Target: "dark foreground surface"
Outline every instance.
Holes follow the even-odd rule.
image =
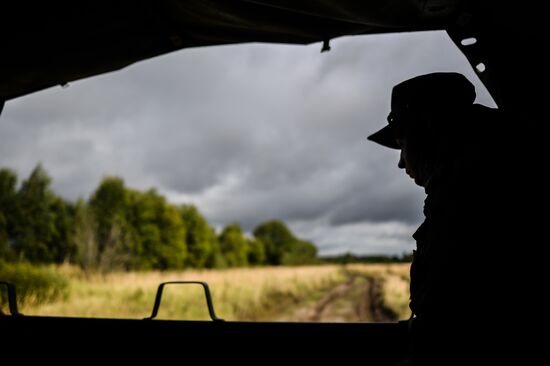
[[[281,323],[178,321],[40,317],[28,316],[2,316],[0,320],[0,342],[4,361],[10,359],[22,362],[33,360],[60,362],[71,362],[146,361],[185,363],[261,364],[307,362],[328,362],[340,364],[359,362],[363,365],[391,365],[406,356],[406,325],[402,323]]]

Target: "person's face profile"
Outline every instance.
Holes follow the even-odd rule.
[[[398,165],[399,169],[404,169],[407,175],[414,180],[416,184],[423,187],[427,181],[426,173],[424,167],[424,162],[422,158],[422,147],[419,139],[416,139],[412,136],[400,136],[395,139],[401,150]]]

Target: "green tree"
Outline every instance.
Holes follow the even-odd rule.
[[[11,245],[15,238],[15,219],[17,216],[18,206],[16,186],[17,182],[17,177],[16,173],[8,169],[0,169],[0,259],[12,259],[14,254]]]
[[[51,180],[47,173],[39,163],[31,173],[28,179],[24,181],[17,194],[19,203],[19,211],[17,216],[16,233],[16,248],[18,255],[32,262],[53,262],[56,258],[55,250],[51,250],[50,246],[56,237],[55,217],[52,211],[52,205],[55,200],[55,196],[49,187]]]
[[[76,203],[75,208],[72,231],[72,241],[77,250],[76,255],[76,263],[78,263],[87,274],[90,271],[98,268],[99,262],[99,252],[96,231],[96,226],[95,217],[91,209],[83,200],[80,200]]]
[[[159,257],[159,269],[168,268],[179,269],[184,268],[186,259],[188,254],[185,231],[185,227],[179,211],[175,206],[166,204],[163,198],[164,204],[160,213],[159,211],[158,224],[160,229],[162,245]]]
[[[251,238],[247,239],[248,245],[248,261],[250,265],[262,265],[266,263],[266,255],[265,246],[263,241],[257,238]]]
[[[71,225],[66,202],[54,194],[50,187],[51,180],[43,166],[39,163],[31,173],[28,179],[23,182],[21,187],[17,193],[15,189],[17,179],[15,174],[5,169],[0,172],[0,221],[4,222],[5,229],[9,242],[13,244],[15,250],[19,256],[32,262],[53,262],[60,263],[69,259],[74,253],[74,247],[71,247],[70,235]]]
[[[135,233],[136,233],[133,254],[135,255],[141,269],[178,269],[184,267],[187,254],[185,227],[178,210],[175,206],[169,204],[164,197],[152,189],[144,193],[136,191],[131,191],[130,197],[130,210],[131,214],[130,221]]]
[[[231,267],[243,267],[248,265],[248,244],[241,227],[237,224],[230,224],[224,228],[219,237],[221,252],[225,259],[228,266]]]
[[[317,259],[317,249],[312,243],[298,239],[294,235],[286,225],[285,223],[279,220],[273,220],[261,224],[253,231],[254,235],[257,240],[261,240],[265,246],[266,258],[268,264],[277,265],[294,265],[315,263]]]
[[[285,223],[279,220],[273,220],[261,224],[254,229],[253,233],[256,239],[260,240],[264,243],[267,263],[273,265],[278,265],[283,264],[283,254],[291,249],[292,246],[297,240],[285,224]]]
[[[217,241],[215,232],[206,219],[202,215],[194,205],[181,205],[180,212],[186,231],[186,241],[188,248],[188,253],[187,262],[188,266],[195,268],[206,268],[219,267],[224,265],[223,261],[220,257],[220,249]]]
[[[10,259],[11,256],[10,253],[9,239],[8,230],[7,220],[4,215],[4,214],[0,212],[0,260],[5,259]]]
[[[135,268],[134,263],[134,259],[130,250],[132,243],[131,235],[127,229],[127,225],[122,226],[122,224],[118,221],[114,221],[110,226],[110,230],[105,240],[103,250],[99,253],[98,267],[100,271],[104,273],[119,270],[129,270]]]
[[[52,260],[56,263],[61,263],[65,261],[69,261],[70,258],[74,258],[76,252],[76,248],[70,239],[71,227],[71,222],[67,210],[68,203],[56,196],[52,196],[49,208],[53,224],[51,235],[48,245]]]
[[[133,267],[143,270],[157,268],[159,264],[158,252],[161,245],[161,236],[157,221],[158,201],[153,191],[149,194],[133,190],[128,190],[128,198],[127,219],[132,232],[132,237],[130,250],[132,255]]]
[[[128,203],[127,191],[123,180],[118,177],[104,177],[102,181],[91,197],[89,205],[93,212],[97,227],[97,235],[99,256],[103,252],[110,238],[112,239],[112,226],[116,225],[123,230],[127,230],[126,214]]]
[[[227,261],[223,255],[215,232],[213,227],[211,233],[213,240],[211,246],[212,248],[206,260],[205,267],[208,268],[215,268],[219,269],[228,267]]]
[[[314,264],[318,262],[317,255],[317,248],[310,242],[302,240],[298,240],[294,242],[289,251],[284,253],[282,259],[282,264],[287,265],[295,265]]]

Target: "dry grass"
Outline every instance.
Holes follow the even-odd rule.
[[[281,313],[289,303],[299,303],[320,292],[327,289],[344,280],[338,266],[312,266],[306,267],[262,268],[171,272],[139,272],[86,275],[73,267],[60,267],[59,271],[70,278],[70,297],[46,305],[22,308],[22,312],[31,315],[123,318],[143,318],[150,315],[158,283],[169,281],[204,281],[208,283],[212,293],[214,305],[218,316],[228,320],[268,320]],[[161,309],[157,318],[168,319],[209,319],[202,290],[199,286],[187,285],[185,286],[169,286],[165,288]]]
[[[331,289],[348,279],[340,266],[332,265],[303,267],[280,267],[170,272],[128,272],[87,275],[78,268],[71,266],[61,266],[56,270],[68,280],[68,291],[69,295],[46,304],[21,307],[21,312],[30,315],[118,318],[130,318],[139,319],[150,316],[157,288],[161,282],[172,281],[203,281],[208,283],[211,291],[217,315],[225,320],[266,321],[292,321],[301,320],[294,317],[297,309],[311,307]],[[407,319],[410,314],[408,307],[409,289],[409,264],[372,264],[370,265],[349,265],[346,269],[382,279],[384,290],[384,303],[403,319]],[[165,288],[161,309],[157,318],[165,319],[207,320],[209,317],[202,288],[196,285],[172,285]]]

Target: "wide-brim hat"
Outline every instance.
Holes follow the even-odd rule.
[[[390,124],[389,124],[378,131],[368,136],[368,139],[389,148],[396,149],[401,149],[396,139],[396,134],[394,130],[396,128]]]
[[[441,115],[458,111],[472,105],[476,98],[475,87],[463,74],[449,72],[447,73],[439,72],[422,75],[409,79],[398,84],[392,89],[391,106],[391,111],[387,119],[388,125],[368,137],[368,139],[384,146],[394,149],[401,149],[396,140],[396,130],[404,131],[403,126],[416,120],[410,117],[413,113],[417,115],[430,112],[437,112]]]

